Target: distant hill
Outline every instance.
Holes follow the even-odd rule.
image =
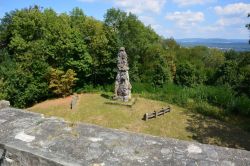
[[[226,50],[233,49],[237,51],[250,51],[250,46],[248,42],[248,39],[230,39],[212,38],[205,39],[203,38],[185,38],[183,39],[176,39],[176,40],[181,46],[190,47],[194,46],[203,45],[212,48],[217,48],[222,50]]]
[[[177,39],[178,42],[194,42],[199,43],[197,42],[202,43],[248,43],[248,39],[230,39],[214,38],[184,38],[182,39]]]

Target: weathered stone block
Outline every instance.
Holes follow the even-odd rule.
[[[0,100],[0,109],[6,108],[10,107],[10,102],[5,100]]]
[[[74,109],[77,103],[79,97],[77,96],[79,95],[74,95],[71,100],[70,107],[72,109]]]

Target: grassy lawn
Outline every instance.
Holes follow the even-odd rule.
[[[72,111],[70,108],[71,97],[50,100],[37,104],[27,110],[41,113],[47,116],[54,116],[61,117],[73,123],[82,122],[90,123],[110,128],[115,128],[129,131],[149,134],[158,136],[175,138],[185,140],[192,140],[204,143],[212,144],[229,147],[244,149],[250,150],[250,133],[244,131],[226,123],[197,114],[180,107],[166,103],[137,97],[136,103],[132,107],[117,105],[105,104],[111,100],[108,100],[107,95],[97,94],[83,94],[79,95],[79,99],[76,107]],[[148,112],[153,112],[169,105],[170,105],[172,110],[171,112],[157,118],[146,121],[142,120],[144,114]]]

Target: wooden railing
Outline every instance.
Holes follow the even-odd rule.
[[[159,112],[155,111],[151,113],[148,113],[144,114],[143,120],[147,121],[148,120],[153,118],[157,118],[157,116],[160,116],[165,114],[166,113],[170,112],[171,110],[170,106],[166,107],[168,108],[163,108],[159,111],[157,111]]]

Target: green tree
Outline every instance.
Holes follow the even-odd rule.
[[[30,63],[25,62],[19,63],[12,61],[5,61],[0,64],[0,77],[3,81],[2,87],[3,85],[3,90],[6,99],[10,101],[13,106],[23,108],[45,99],[48,97],[48,84],[46,79],[48,72],[48,64],[40,59],[35,59]]]
[[[239,84],[237,88],[236,87],[237,92],[244,94],[246,94],[249,98],[250,96],[250,83],[249,85],[250,79],[250,52],[243,52],[241,53],[240,54],[241,59],[238,63],[238,66],[240,71],[239,71],[242,76],[242,80]]]
[[[103,23],[92,18],[87,18],[84,24],[83,30],[84,32],[83,33],[86,37],[85,42],[86,40],[88,51],[92,59],[91,70],[91,82],[94,84],[104,84],[113,82],[115,75],[114,71],[113,70],[115,67],[116,59],[117,49],[112,49],[113,46],[109,45],[109,35],[106,28],[103,24]],[[113,52],[113,50],[116,50],[116,52]]]
[[[156,86],[162,86],[166,83],[171,82],[171,75],[170,71],[168,67],[164,66],[161,64],[155,64],[153,72],[152,81],[153,85]]]
[[[140,73],[141,81],[146,83],[150,83],[154,85],[155,86],[160,86],[164,85],[164,84],[172,81],[172,75],[168,66],[168,60],[165,55],[165,50],[164,50],[162,45],[160,44],[153,44],[155,45],[150,45],[145,52],[144,57],[140,63]]]
[[[71,23],[72,27],[77,28],[81,28],[81,27],[84,23],[86,19],[86,17],[83,11],[83,10],[78,7],[74,8],[73,8],[69,15],[70,15],[71,21]]]
[[[250,84],[249,86],[250,78],[250,66],[248,66],[248,69],[245,69],[244,75],[242,80],[238,86],[237,89],[240,93],[243,93],[249,97],[250,97]]]
[[[184,86],[189,86],[189,87],[193,86],[196,82],[196,74],[195,76],[196,72],[194,66],[189,63],[183,63],[185,64],[181,64],[177,67],[175,80],[174,80],[176,84]]]
[[[137,16],[131,13],[126,14],[128,13],[121,11],[122,10],[111,8],[113,9],[109,9],[105,15],[105,25],[109,27],[113,30],[117,43],[118,47],[124,46],[128,55],[130,68],[130,76],[132,81],[141,81],[140,73],[141,69],[141,63],[143,60],[148,47],[149,47],[154,44],[161,41],[161,38],[153,31],[151,27],[147,27],[139,20],[138,20]]]
[[[236,88],[238,86],[242,79],[242,76],[239,69],[237,62],[233,61],[226,61],[224,64],[219,67],[215,74],[215,80],[216,84],[223,85],[228,85],[234,88]]]

